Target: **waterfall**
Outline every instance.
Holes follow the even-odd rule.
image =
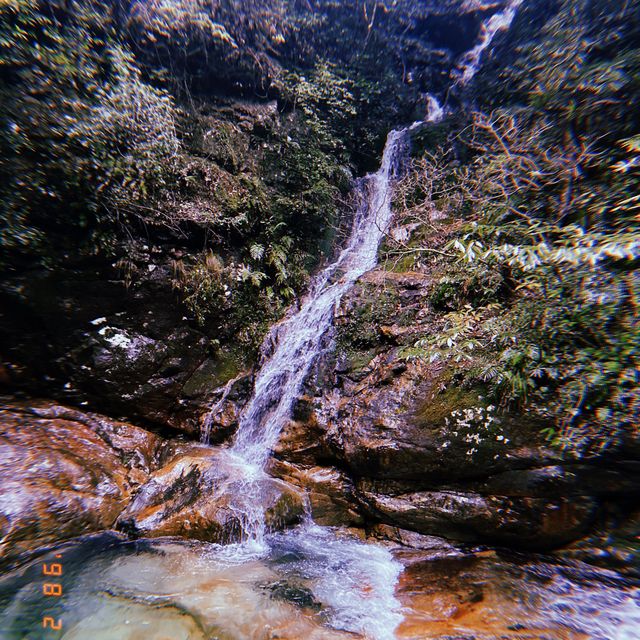
[[[435,96],[431,94],[427,94],[426,98],[427,106],[427,111],[425,121],[429,123],[437,123],[441,122],[444,118],[444,109],[441,105],[439,101]]]
[[[252,396],[240,414],[238,428],[232,447],[216,452],[218,460],[215,483],[218,493],[225,496],[228,509],[240,523],[245,544],[241,549],[232,549],[230,554],[266,553],[265,505],[273,498],[276,481],[265,472],[265,466],[306,380],[319,356],[330,347],[334,311],[341,298],[363,274],[375,267],[379,245],[391,221],[392,216],[391,205],[392,185],[408,155],[409,145],[409,132],[421,123],[416,123],[410,127],[393,131],[388,135],[380,170],[357,181],[356,188],[359,203],[348,242],[335,261],[319,273],[313,280],[308,293],[297,311],[275,326],[264,341],[263,353],[269,352],[256,376]],[[234,381],[230,381],[220,400],[214,405],[204,424],[203,439],[208,440],[212,422],[221,409]]]
[[[391,202],[392,184],[407,157],[409,148],[409,132],[421,123],[416,123],[410,127],[390,132],[384,151],[380,170],[357,181],[356,190],[359,201],[348,242],[335,261],[319,273],[313,280],[308,293],[297,311],[275,326],[264,341],[262,352],[271,354],[264,361],[255,379],[253,394],[241,413],[235,439],[230,449],[220,450],[218,488],[229,496],[229,507],[241,522],[245,540],[256,543],[256,548],[264,547],[264,497],[272,490],[271,479],[265,472],[264,468],[306,380],[319,356],[330,346],[330,331],[336,306],[345,292],[349,290],[357,279],[376,266],[378,247],[392,219]],[[221,410],[235,380],[231,380],[225,387],[221,397],[213,406],[204,422],[202,441],[208,443],[212,423]]]
[[[459,67],[457,82],[462,85],[467,84],[475,75],[480,65],[482,55],[487,48],[489,48],[496,34],[500,31],[509,29],[518,9],[525,0],[510,0],[502,11],[495,14],[482,24],[479,42],[473,48],[463,55]]]
[[[465,85],[469,83],[476,74],[480,66],[483,53],[490,47],[497,32],[509,29],[515,17],[518,8],[523,4],[524,0],[509,0],[503,10],[494,14],[481,25],[479,40],[475,46],[461,56],[458,68],[452,73],[456,79],[450,90],[454,88],[456,84]],[[425,97],[426,101],[426,110],[425,123],[440,123],[445,117],[445,108],[440,102],[438,98],[429,92]]]
[[[392,186],[409,152],[409,131],[425,124],[418,121],[409,127],[389,132],[379,170],[359,180],[355,186],[360,203],[355,215],[349,240],[337,259],[316,276],[298,310],[273,327],[263,344],[264,361],[255,379],[253,393],[240,415],[238,428],[232,445],[220,459],[220,477],[218,485],[229,498],[228,508],[241,520],[244,540],[260,552],[265,550],[265,532],[264,505],[267,495],[273,495],[272,480],[264,469],[306,380],[319,357],[331,344],[331,330],[334,311],[343,296],[363,274],[376,267],[378,247],[392,219],[391,202]],[[488,47],[497,31],[508,27],[523,0],[512,0],[503,11],[492,16],[483,27],[479,43],[465,55],[461,82],[470,80],[476,72],[482,52]],[[426,123],[438,123],[444,118],[444,109],[436,97],[428,93]],[[203,439],[207,442],[212,421],[222,407],[231,387],[230,382],[205,421]]]
[[[229,561],[238,562],[267,557],[282,546],[302,559],[298,563],[306,578],[312,577],[316,585],[314,593],[330,607],[329,623],[337,628],[364,634],[376,640],[392,640],[395,636],[394,630],[402,619],[394,591],[402,567],[386,549],[339,537],[331,530],[316,526],[309,516],[299,528],[275,535],[267,533],[265,508],[283,483],[270,477],[265,470],[265,466],[306,380],[318,358],[330,345],[334,311],[341,298],[363,274],[375,267],[379,245],[392,220],[391,200],[393,183],[408,155],[410,131],[416,127],[417,123],[405,129],[392,131],[388,136],[380,169],[358,181],[356,187],[359,203],[348,242],[335,261],[317,275],[299,309],[273,328],[263,344],[263,353],[269,352],[256,377],[252,396],[240,415],[238,430],[231,448],[216,451],[217,460],[212,485],[225,502],[225,507],[241,523],[242,543],[224,546],[219,553]],[[205,438],[231,387],[228,385],[205,423]]]
[[[298,308],[273,327],[263,344],[263,362],[255,378],[253,393],[240,415],[238,429],[231,447],[220,450],[214,487],[226,500],[226,507],[241,523],[243,543],[228,546],[222,552],[227,559],[242,562],[248,559],[267,556],[280,546],[305,560],[297,561],[305,575],[315,578],[317,595],[332,608],[330,622],[338,628],[361,633],[378,640],[391,640],[401,619],[394,590],[402,566],[386,550],[335,536],[332,530],[316,526],[310,517],[297,529],[267,536],[264,507],[273,496],[275,480],[266,473],[265,467],[306,381],[319,358],[331,345],[331,331],[334,312],[342,297],[360,277],[376,266],[379,246],[392,220],[391,200],[393,184],[408,156],[410,131],[425,124],[418,121],[409,127],[389,132],[379,170],[359,180],[355,186],[359,201],[348,242],[336,260],[315,276],[307,294]],[[494,15],[483,27],[480,43],[465,55],[461,83],[471,80],[476,71],[482,54],[498,30],[507,28],[522,0],[513,0],[502,13]],[[435,96],[427,94],[425,123],[438,123],[445,117],[444,108]],[[206,442],[214,418],[221,409],[234,381],[227,386],[205,422],[204,437]],[[363,594],[358,587],[364,583],[369,586]]]
[[[379,170],[358,181],[357,188],[361,203],[356,213],[350,238],[337,260],[325,269],[314,279],[309,292],[298,311],[277,326],[269,339],[275,339],[275,348],[256,376],[253,395],[240,416],[239,426],[231,452],[251,465],[263,467],[277,441],[282,428],[290,416],[293,405],[318,356],[328,347],[327,335],[332,324],[334,310],[344,293],[351,288],[357,279],[376,265],[378,247],[391,221],[391,200],[392,182],[408,152],[408,129],[393,131],[389,134]]]

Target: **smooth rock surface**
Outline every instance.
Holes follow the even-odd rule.
[[[3,403],[0,407],[0,555],[1,561],[10,561],[24,551],[86,533],[98,531],[111,527],[137,487],[146,480],[159,455],[162,442],[160,438],[135,426],[111,420],[96,414],[87,414],[46,401],[31,401],[27,403]]]
[[[592,522],[596,512],[596,502],[590,497],[580,497],[547,499],[503,496],[441,491],[419,492],[393,496],[364,489],[361,494],[363,504],[383,521],[425,534],[440,536],[456,540],[477,541],[535,548],[559,546],[580,537]]]
[[[184,445],[164,466],[153,473],[118,519],[116,528],[132,535],[149,537],[178,536],[212,542],[226,543],[239,541],[243,536],[246,523],[242,519],[240,512],[234,508],[235,500],[244,500],[243,491],[259,492],[259,496],[251,494],[248,499],[259,497],[264,509],[264,518],[268,529],[276,530],[299,522],[304,510],[303,496],[285,482],[265,476],[252,485],[248,485],[225,451],[217,451],[203,445]]]

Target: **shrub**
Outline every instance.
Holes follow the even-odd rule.
[[[119,46],[108,49],[107,57],[112,68],[112,80],[95,91],[94,103],[68,133],[69,144],[80,159],[79,185],[87,179],[96,190],[97,200],[93,206],[101,205],[115,213],[137,210],[139,206],[158,200],[170,177],[175,177],[177,170],[177,156],[180,146],[176,133],[173,101],[168,94],[143,83],[132,56]]]

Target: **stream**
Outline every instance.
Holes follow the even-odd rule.
[[[306,523],[297,530],[268,536],[269,554],[259,558],[232,556],[220,545],[171,539],[128,541],[114,534],[97,535],[60,545],[3,579],[0,584],[1,636],[5,640],[48,637],[57,640],[225,640],[388,638],[408,639],[543,640],[636,640],[640,626],[640,597],[630,589],[634,586],[613,572],[577,563],[555,564],[540,556],[501,557],[493,552],[471,555],[445,553],[427,559],[422,552],[396,550],[392,555],[380,546],[362,543],[331,530]],[[55,606],[42,593],[42,566],[63,562],[63,595]],[[43,615],[64,620],[64,629],[41,631]]]
[[[0,580],[0,639],[50,638],[57,640],[236,640],[365,638],[375,640],[446,638],[461,640],[558,640],[563,639],[625,640],[640,639],[640,596],[635,582],[614,572],[575,562],[569,564],[543,557],[441,549],[432,554],[364,541],[355,533],[314,524],[308,514],[300,526],[275,534],[265,524],[265,493],[270,485],[265,468],[304,384],[321,354],[331,347],[333,314],[340,299],[362,275],[376,266],[379,245],[392,220],[391,197],[394,181],[408,157],[410,127],[389,133],[380,169],[356,182],[359,205],[348,242],[335,261],[317,275],[301,305],[271,330],[263,349],[263,362],[255,381],[253,395],[242,412],[234,442],[229,447],[214,450],[221,458],[219,483],[229,498],[229,506],[242,524],[242,539],[234,544],[220,545],[166,538],[130,541],[114,532],[85,537],[49,549]],[[498,31],[508,28],[522,0],[515,0],[483,28],[481,40],[463,59],[459,82],[468,82],[477,69],[482,54]],[[54,601],[43,596],[43,567],[60,566],[61,595]],[[445,112],[435,96],[428,96],[428,122],[439,122]]]

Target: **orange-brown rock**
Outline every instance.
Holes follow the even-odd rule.
[[[10,561],[22,552],[78,535],[111,527],[128,502],[135,487],[146,480],[162,441],[158,437],[135,426],[43,401],[17,403],[3,403],[0,407],[0,559]]]
[[[176,536],[221,543],[235,542],[241,539],[247,523],[243,521],[244,507],[259,504],[263,506],[265,523],[269,529],[276,530],[299,522],[304,510],[303,495],[286,482],[260,474],[251,482],[247,482],[246,469],[224,450],[215,450],[207,446],[194,444],[178,447],[175,455],[161,468],[152,474],[147,482],[139,490],[134,499],[118,519],[117,528],[132,535],[149,537]]]
[[[309,467],[273,460],[269,468],[269,472],[305,490],[313,519],[317,524],[328,526],[362,526],[365,521],[359,509],[354,493],[353,483],[345,474],[337,469],[317,466]]]

